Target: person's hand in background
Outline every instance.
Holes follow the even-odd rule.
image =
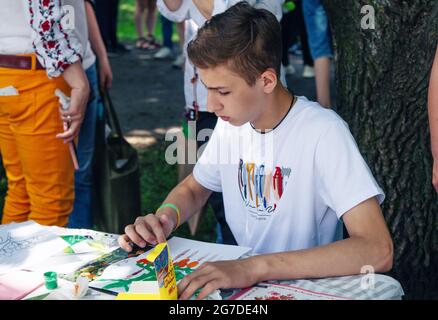
[[[65,122],[69,122],[70,126],[68,130],[55,136],[59,139],[63,139],[65,143],[71,142],[79,133],[80,127],[82,123],[90,93],[90,90],[88,80],[80,62],[78,61],[71,65],[61,74],[71,89],[70,106],[68,110],[64,110],[60,108],[61,119]]]

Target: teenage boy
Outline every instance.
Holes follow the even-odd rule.
[[[187,21],[187,30],[183,51],[186,52],[187,45],[196,35],[199,28],[209,19],[214,15],[223,12],[230,7],[241,0],[157,0],[157,6],[162,15],[175,22],[182,22]],[[184,88],[186,105],[185,107],[186,111],[183,125],[187,126],[195,124],[194,134],[188,134],[188,130],[185,131],[189,139],[196,139],[199,133],[206,129],[214,129],[217,122],[217,118],[213,113],[208,112],[207,101],[207,90],[204,85],[200,82],[198,72],[189,59],[185,64],[184,73]],[[213,192],[208,201],[219,224],[217,241],[227,244],[237,244],[225,219],[222,193],[217,192]],[[279,22],[282,16],[282,6],[283,0],[250,0],[249,3],[253,6],[266,9],[275,14]],[[180,167],[182,177],[192,170],[192,164]],[[200,141],[196,141],[197,149],[205,148],[205,143]]]
[[[156,213],[137,218],[133,225],[128,225],[118,242],[127,251],[131,250],[130,242],[143,246],[165,241],[172,231],[204,205],[212,191],[223,191],[226,219],[239,245],[250,246],[256,255],[246,259],[205,263],[198,269],[180,281],[178,287],[180,299],[190,298],[198,288],[203,288],[197,297],[201,300],[217,288],[244,288],[261,281],[289,279],[317,278],[358,274],[363,266],[372,265],[376,273],[391,270],[393,257],[392,241],[379,205],[384,200],[384,194],[373,177],[344,121],[334,112],[302,97],[296,97],[287,91],[278,80],[282,54],[280,25],[270,12],[239,3],[223,13],[215,16],[199,30],[198,37],[188,45],[188,56],[198,68],[202,80],[208,89],[208,105],[220,118],[209,143],[191,175],[173,189]],[[350,237],[342,241],[342,222],[346,225]]]

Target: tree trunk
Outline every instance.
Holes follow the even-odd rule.
[[[438,298],[438,197],[431,184],[432,163],[427,112],[427,88],[438,37],[438,0],[417,0],[413,1],[399,0],[324,0],[334,39],[338,113],[347,121],[360,149],[376,178],[386,193],[383,211],[394,241],[394,265],[390,275],[401,282],[407,298]],[[361,20],[365,15],[360,12],[363,5],[371,5],[375,11],[375,29],[361,29]]]

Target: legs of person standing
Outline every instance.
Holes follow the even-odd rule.
[[[99,26],[102,37],[103,40],[107,49],[111,49],[110,28],[110,12],[111,4],[112,0],[95,0],[96,8],[96,17],[98,21]]]
[[[173,22],[169,20],[162,15],[161,16],[162,30],[163,42],[163,46],[154,56],[155,59],[164,59],[171,58],[173,55],[173,44],[172,40],[173,30]]]
[[[115,50],[119,49],[118,48],[117,30],[118,20],[118,12],[119,0],[109,0],[107,5],[109,6],[110,23],[109,24],[109,36],[111,47]]]
[[[286,75],[290,75],[296,72],[292,64],[290,64],[289,57],[289,49],[296,40],[297,34],[297,29],[293,27],[293,12],[288,12],[283,15],[281,22],[282,34],[282,40],[283,48],[282,63],[285,68]]]
[[[301,0],[295,2],[296,4],[296,12],[294,13],[297,24],[296,28],[299,30],[299,34],[301,45],[303,57],[303,61],[304,67],[302,76],[306,78],[313,77],[315,76],[313,67],[314,65],[313,59],[310,51],[307,34],[303,13],[303,5]]]
[[[176,28],[178,35],[179,38],[180,54],[177,56],[172,65],[174,68],[178,68],[182,69],[184,65],[185,59],[183,50],[184,46],[185,32],[185,21],[177,23],[176,24]]]
[[[136,26],[137,38],[136,47],[141,49],[146,39],[144,35],[144,11],[146,7],[145,4],[145,0],[137,0],[136,3],[134,18],[135,26]]]
[[[45,70],[21,70],[5,68],[0,68],[0,88],[12,86],[18,90],[19,94],[15,96],[0,96],[0,149],[8,181],[8,189],[3,212],[2,223],[19,222],[32,220],[44,225],[52,225],[65,226],[72,209],[74,194],[73,184],[74,180],[74,170],[68,147],[62,140],[55,138],[56,134],[63,132],[63,126],[59,113],[59,101],[54,93],[57,88],[68,94],[71,90],[62,78],[48,79]]]
[[[154,36],[154,31],[156,20],[156,0],[137,0],[136,3],[135,21],[138,39],[136,43],[136,47],[140,49],[155,49],[159,46]],[[144,27],[145,21],[146,19],[147,37],[144,36]],[[144,15],[146,9],[146,17]]]
[[[308,37],[310,50],[314,61],[315,76],[317,91],[317,100],[322,106],[327,107],[331,106],[330,91],[330,60],[333,56],[333,52],[331,46],[331,42],[330,33],[327,16],[320,0],[307,0],[303,2],[303,10]]]
[[[164,46],[172,50],[173,48],[172,36],[173,34],[173,22],[169,20],[165,17],[161,15],[162,30],[163,42],[163,46]]]
[[[148,0],[146,1],[147,9],[146,24],[148,33],[148,37],[153,37],[154,35],[154,30],[156,22],[156,10],[157,12],[156,0]]]
[[[118,16],[119,0],[95,0],[96,8],[96,16],[100,28],[101,34],[108,52],[126,52],[127,50],[123,45],[118,42],[117,35]]]
[[[79,135],[78,140],[78,154],[79,170],[75,171],[75,198],[72,212],[69,218],[68,228],[92,228],[93,224],[92,208],[92,198],[94,182],[93,170],[92,170],[95,141],[95,136],[98,111],[98,97],[99,93],[98,86],[98,81],[96,65],[94,64],[85,71],[87,75],[92,93],[91,98],[88,103],[86,111]]]

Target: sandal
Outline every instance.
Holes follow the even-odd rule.
[[[147,41],[147,39],[143,37],[139,37],[136,41],[136,48],[138,49],[142,49],[144,45]]]
[[[154,36],[148,36],[142,46],[142,49],[149,50],[154,50],[160,48],[161,46],[156,40]]]

